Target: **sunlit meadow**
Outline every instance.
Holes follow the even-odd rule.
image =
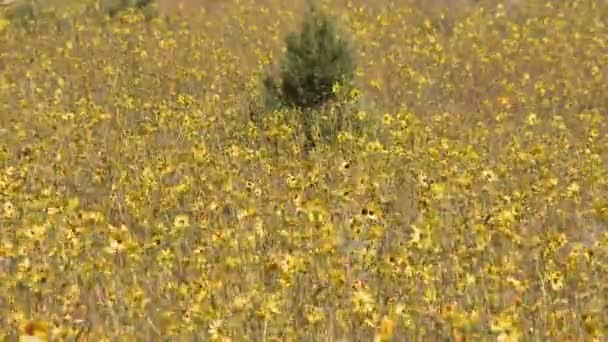
[[[45,335],[52,340],[125,341],[495,341],[601,341],[608,334],[608,124],[608,2],[598,0],[528,1],[319,1],[322,8],[335,16],[358,50],[355,90],[361,100],[353,119],[366,121],[365,135],[342,131],[334,144],[321,145],[304,158],[298,127],[276,112],[266,113],[263,124],[253,124],[249,116],[259,97],[261,73],[281,56],[285,34],[298,28],[306,1],[234,0],[205,3],[201,10],[173,8],[171,17],[147,21],[135,11],[107,21],[81,6],[64,6],[60,12],[29,25],[3,25],[0,34],[0,341],[26,334]]]

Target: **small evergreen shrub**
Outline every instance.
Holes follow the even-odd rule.
[[[307,143],[307,149],[315,148],[315,134],[335,136],[344,125],[344,112],[331,105],[342,100],[339,95],[350,89],[356,67],[352,48],[347,40],[339,34],[334,20],[317,9],[312,2],[302,24],[300,32],[290,34],[285,38],[286,52],[280,63],[278,76],[268,72],[263,80],[264,96],[264,103],[266,111],[286,107],[298,110]],[[330,113],[326,111],[329,107],[335,108]],[[328,113],[334,117],[328,118]],[[331,125],[328,130],[327,124]]]
[[[4,16],[7,19],[12,23],[24,26],[26,26],[36,20],[38,13],[38,4],[33,0],[28,0],[26,1],[17,1],[9,5],[5,11]]]
[[[104,13],[105,14],[112,18],[126,11],[126,10],[133,9],[142,11],[147,20],[158,16],[158,10],[156,0],[101,0],[101,8]]]
[[[7,7],[0,7],[0,19],[11,25],[19,27],[26,30],[27,32],[35,34],[37,30],[44,30],[44,25],[40,26],[39,24],[57,23],[61,18],[65,18],[65,13],[57,10],[52,1],[46,0],[17,0],[9,3]]]

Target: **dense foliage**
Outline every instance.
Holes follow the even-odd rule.
[[[77,336],[89,340],[372,340],[602,340],[608,331],[606,311],[608,260],[608,126],[606,122],[608,75],[608,3],[599,0],[527,1],[452,1],[460,6],[443,13],[429,1],[319,1],[320,10],[335,16],[360,49],[352,94],[360,103],[354,120],[366,121],[366,135],[344,128],[332,144],[321,144],[304,159],[301,152],[305,143],[297,120],[287,121],[288,111],[270,112],[259,125],[250,121],[249,104],[267,67],[284,54],[284,32],[296,32],[305,10],[305,1],[242,0],[211,3],[188,18],[162,17],[146,21],[141,11],[123,11],[111,20],[94,14],[89,6],[66,7],[62,15],[50,15],[27,25],[1,25],[0,42],[0,323],[0,341],[21,334],[45,334],[61,341]]]

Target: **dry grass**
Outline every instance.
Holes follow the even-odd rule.
[[[191,16],[191,20],[157,20],[147,23],[135,13],[104,24],[86,15],[55,22],[43,20],[29,30],[6,26],[0,37],[0,323],[0,341],[25,333],[45,335],[55,340],[217,340],[478,341],[602,340],[606,333],[608,242],[607,122],[608,7],[604,1],[566,1],[498,6],[490,1],[442,14],[424,2],[321,1],[326,10],[337,15],[360,52],[356,86],[362,97],[357,118],[371,118],[364,135],[342,132],[336,145],[323,145],[306,159],[301,157],[302,137],[287,112],[270,112],[259,127],[249,122],[249,103],[256,96],[260,71],[281,53],[283,33],[297,26],[303,1],[224,1],[221,13]]]

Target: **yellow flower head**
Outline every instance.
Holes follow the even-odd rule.
[[[177,215],[174,220],[174,227],[179,228],[183,228],[189,225],[189,218],[187,215],[181,214],[182,215]]]
[[[19,341],[31,341],[29,342],[38,341],[46,341],[48,333],[48,326],[46,322],[38,321],[28,321],[23,324],[22,329],[22,334],[19,339]]]

